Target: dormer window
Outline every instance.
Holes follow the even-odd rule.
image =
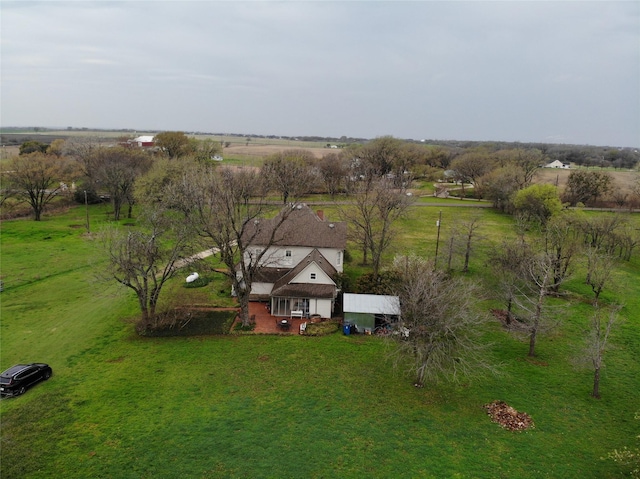
[[[286,250],[285,253],[285,257],[287,258],[291,258],[292,256],[292,251],[290,250]]]

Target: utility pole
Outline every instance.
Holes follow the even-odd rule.
[[[89,214],[88,203],[87,192],[85,189],[84,192],[85,205],[86,213],[86,225],[87,233],[90,234],[90,223]]]
[[[436,223],[437,229],[437,233],[436,248],[435,253],[434,268],[434,270],[437,265],[438,252],[439,246],[439,242],[441,223],[441,219],[442,213],[440,209],[438,219]]]

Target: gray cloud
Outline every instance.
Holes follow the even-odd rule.
[[[636,2],[105,2],[9,2],[2,2],[2,126],[77,126],[148,129],[171,129],[268,134],[372,137],[387,134],[405,138],[534,141],[640,146],[640,5]]]

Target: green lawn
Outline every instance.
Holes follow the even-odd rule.
[[[22,361],[46,361],[54,367],[54,377],[20,397],[0,401],[2,437],[1,478],[174,478],[193,477],[284,478],[316,477],[525,478],[624,478],[624,469],[602,457],[612,449],[634,444],[640,423],[632,417],[640,408],[640,259],[623,265],[604,301],[624,301],[626,321],[613,335],[617,347],[607,355],[599,402],[590,397],[592,373],[575,369],[571,364],[591,308],[586,302],[568,302],[561,328],[539,340],[537,359],[526,360],[527,345],[504,333],[496,322],[483,333],[492,344],[491,359],[501,365],[501,374],[467,382],[415,389],[401,368],[395,369],[386,343],[377,337],[332,335],[319,337],[234,335],[163,338],[138,337],[133,330],[137,302],[130,292],[96,280],[102,261],[94,242],[84,234],[84,208],[77,208],[38,223],[27,220],[3,221],[0,236],[2,278],[6,287],[0,298],[0,368]],[[402,224],[402,231],[389,254],[412,252],[428,256],[434,253],[437,213],[443,209],[443,231],[449,223],[474,213],[471,208],[416,207]],[[536,428],[520,433],[504,431],[488,419],[482,405],[499,398],[532,416]],[[472,261],[472,274],[481,277],[490,244],[513,232],[510,217],[482,209],[484,239]],[[184,289],[182,276],[170,285],[170,293],[226,304],[221,292],[226,287],[219,277],[203,288]],[[588,294],[578,275],[565,286],[575,299]],[[90,210],[95,229],[108,218],[102,206]],[[478,306],[487,310],[491,303],[482,301]]]

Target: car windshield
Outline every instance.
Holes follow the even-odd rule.
[[[3,372],[1,376],[0,377],[0,381],[5,384],[9,383],[10,382],[12,377],[17,373],[23,370],[28,366],[22,364],[21,365],[17,365],[10,368]]]

